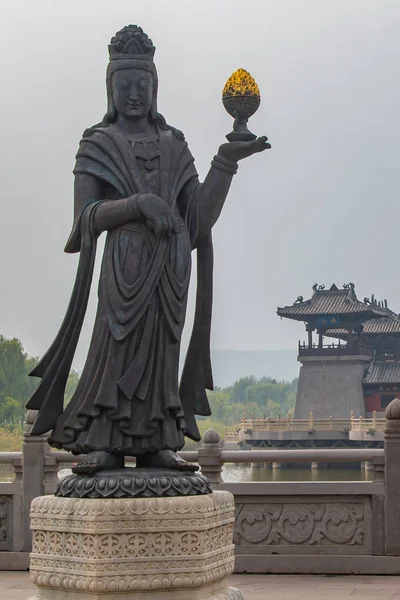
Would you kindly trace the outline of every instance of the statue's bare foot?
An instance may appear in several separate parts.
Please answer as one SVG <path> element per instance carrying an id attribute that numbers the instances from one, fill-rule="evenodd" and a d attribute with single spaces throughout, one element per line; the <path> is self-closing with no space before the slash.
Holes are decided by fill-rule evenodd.
<path id="1" fill-rule="evenodd" d="M 119 469 L 124 468 L 124 456 L 114 454 L 104 451 L 96 451 L 90 453 L 81 461 L 72 468 L 73 473 L 89 475 L 102 471 Z"/>
<path id="2" fill-rule="evenodd" d="M 137 457 L 137 468 L 153 468 L 186 471 L 198 471 L 199 467 L 184 460 L 177 454 L 171 450 L 160 450 L 158 452 Z"/>

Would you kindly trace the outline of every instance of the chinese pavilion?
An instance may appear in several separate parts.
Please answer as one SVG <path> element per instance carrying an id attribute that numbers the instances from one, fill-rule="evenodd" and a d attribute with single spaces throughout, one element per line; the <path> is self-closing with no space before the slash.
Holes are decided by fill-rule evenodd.
<path id="1" fill-rule="evenodd" d="M 370 417 L 375 410 L 377 416 L 383 417 L 385 409 L 394 398 L 400 398 L 400 317 L 386 307 L 388 303 L 384 302 L 388 313 L 386 317 L 370 320 L 365 323 L 361 336 L 361 343 L 369 347 L 373 347 L 374 355 L 363 383 L 366 417 Z M 347 332 L 342 329 L 332 329 L 327 332 L 327 336 L 347 341 Z"/>
<path id="2" fill-rule="evenodd" d="M 335 285 L 328 289 L 320 285 L 314 285 L 312 297 L 307 301 L 300 296 L 293 305 L 277 309 L 277 314 L 282 317 L 305 322 L 308 337 L 307 342 L 299 343 L 298 359 L 301 365 L 296 403 L 295 418 L 308 419 L 311 411 L 315 418 L 348 418 L 352 411 L 356 416 L 368 417 L 375 411 L 380 414 L 394 397 L 400 397 L 400 318 L 388 308 L 387 302 L 378 302 L 373 298 L 360 301 L 356 296 L 354 284 L 349 283 L 340 289 Z M 338 341 L 326 342 L 325 338 L 334 338 Z"/>

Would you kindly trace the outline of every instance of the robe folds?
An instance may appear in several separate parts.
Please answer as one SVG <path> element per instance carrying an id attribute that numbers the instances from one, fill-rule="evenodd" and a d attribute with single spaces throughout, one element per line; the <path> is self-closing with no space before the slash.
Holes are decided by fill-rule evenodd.
<path id="1" fill-rule="evenodd" d="M 72 232 L 66 246 L 66 252 L 81 252 L 74 288 L 63 323 L 51 347 L 31 374 L 42 379 L 26 408 L 40 411 L 31 434 L 38 435 L 53 430 L 48 441 L 52 445 L 78 454 L 100 449 L 132 456 L 164 449 L 178 450 L 184 445 L 184 435 L 196 440 L 200 438 L 194 415 L 210 415 L 205 389 L 212 389 L 210 350 L 213 257 L 211 232 L 199 232 L 199 183 L 192 156 L 185 141 L 177 138 L 172 131 L 159 129 L 159 195 L 170 207 L 180 224 L 180 231 L 170 236 L 157 236 L 141 221 L 132 221 L 109 231 L 106 239 L 98 290 L 98 308 L 87 358 L 76 392 L 64 409 L 64 391 L 86 311 L 91 284 L 96 251 L 96 233 L 93 223 L 95 212 L 101 201 L 88 201 L 85 205 L 76 207 Z M 94 176 L 104 187 L 113 190 L 116 199 L 150 191 L 140 171 L 132 144 L 114 127 L 96 128 L 90 136 L 82 139 L 73 173 Z M 197 250 L 197 289 L 194 325 L 179 388 L 178 373 L 181 336 L 185 318 L 193 248 Z"/>

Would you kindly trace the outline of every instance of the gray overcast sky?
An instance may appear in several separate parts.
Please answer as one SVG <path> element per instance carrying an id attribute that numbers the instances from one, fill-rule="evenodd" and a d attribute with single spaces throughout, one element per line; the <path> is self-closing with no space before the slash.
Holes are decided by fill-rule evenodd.
<path id="1" fill-rule="evenodd" d="M 400 2 L 396 0 L 120 0 L 113 2 L 103 0 L 34 1 L 1 0 L 0 28 L 2 87 L 0 110 L 2 116 L 1 177 L 2 226 L 0 240 L 1 272 L 0 333 L 20 337 L 29 353 L 39 355 L 47 349 L 60 325 L 72 287 L 78 256 L 62 254 L 72 221 L 72 168 L 81 132 L 101 119 L 105 111 L 105 74 L 109 37 L 128 23 L 140 24 L 154 41 L 160 81 L 159 108 L 169 122 L 184 131 L 201 176 L 206 174 L 211 158 L 233 124 L 221 105 L 221 90 L 228 76 L 239 67 L 249 70 L 259 84 L 263 103 L 249 125 L 256 133 L 269 135 L 273 150 L 242 162 L 214 235 L 216 253 L 213 335 L 213 348 L 246 349 L 294 348 L 303 330 L 302 325 L 278 320 L 275 307 L 292 303 L 299 294 L 308 297 L 313 283 L 355 283 L 359 298 L 374 293 L 379 298 L 387 297 L 392 308 L 400 312 L 400 280 L 397 267 L 399 219 L 399 117 Z M 75 365 L 82 366 L 95 312 L 95 284 Z"/>

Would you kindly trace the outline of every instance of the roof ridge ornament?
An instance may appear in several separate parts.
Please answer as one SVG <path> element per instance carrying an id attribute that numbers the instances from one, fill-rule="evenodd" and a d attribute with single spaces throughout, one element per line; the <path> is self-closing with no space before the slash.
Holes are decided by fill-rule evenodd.
<path id="1" fill-rule="evenodd" d="M 367 297 L 364 298 L 363 303 L 369 305 L 376 306 L 380 308 L 386 309 L 390 311 L 388 304 L 387 298 L 381 301 L 377 301 L 374 294 L 372 294 L 370 299 Z"/>
<path id="2" fill-rule="evenodd" d="M 314 292 L 319 291 L 324 291 L 325 289 L 325 285 L 322 285 L 315 283 L 312 288 Z"/>

